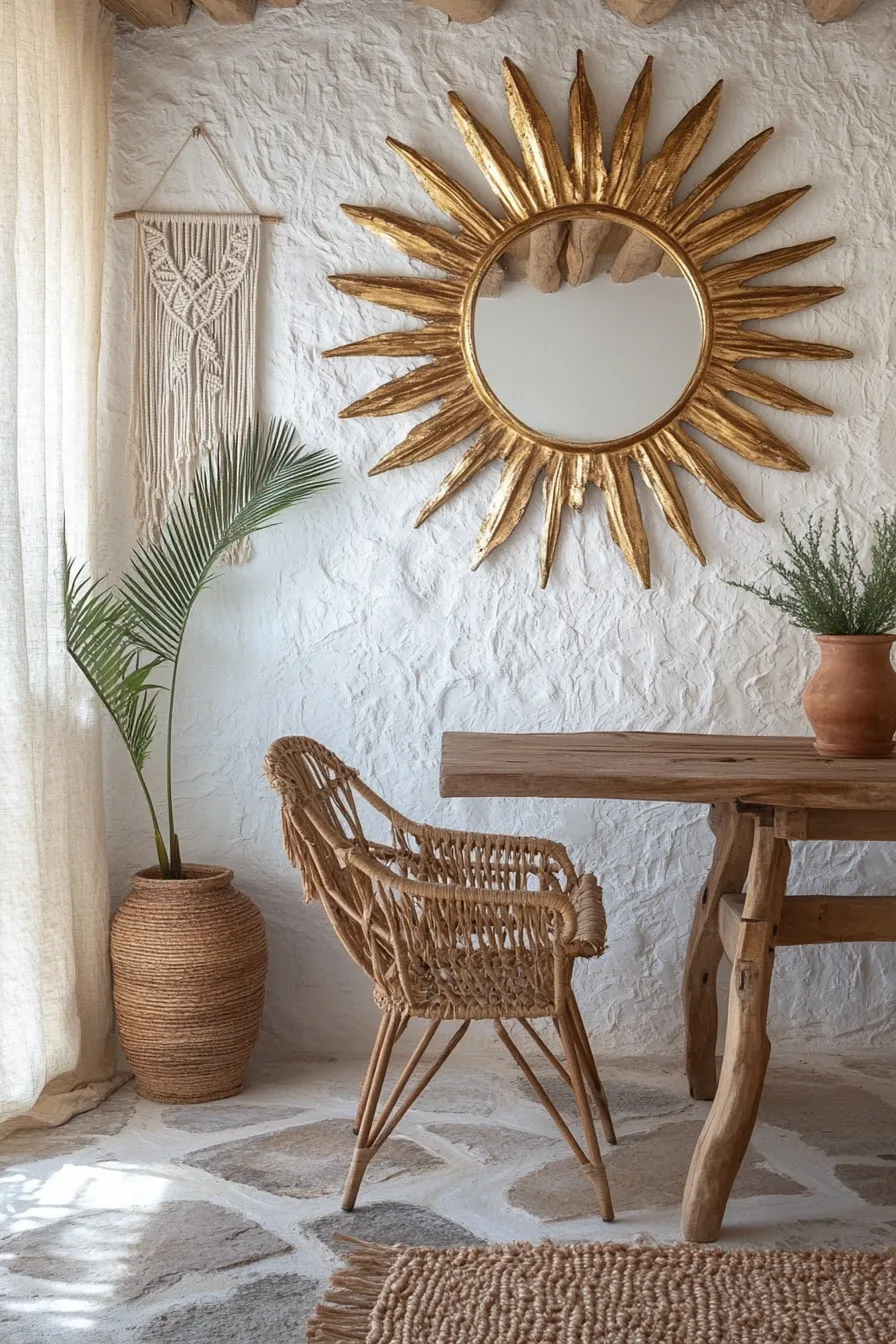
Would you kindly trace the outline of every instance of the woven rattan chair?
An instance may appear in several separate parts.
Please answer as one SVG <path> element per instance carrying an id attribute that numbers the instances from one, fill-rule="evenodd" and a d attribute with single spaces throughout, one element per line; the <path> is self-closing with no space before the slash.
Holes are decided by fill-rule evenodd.
<path id="1" fill-rule="evenodd" d="M 336 756 L 312 739 L 291 736 L 274 742 L 266 761 L 267 777 L 281 796 L 284 843 L 289 858 L 302 871 L 305 900 L 320 900 L 345 948 L 372 980 L 382 1019 L 359 1098 L 355 1127 L 357 1140 L 341 1207 L 352 1210 L 369 1162 L 462 1039 L 472 1020 L 492 1020 L 499 1038 L 522 1071 L 594 1185 L 601 1217 L 610 1222 L 614 1213 L 589 1098 L 593 1101 L 609 1143 L 616 1141 L 608 1105 L 572 986 L 572 970 L 577 957 L 598 957 L 604 951 L 606 925 L 600 889 L 592 875 L 577 875 L 564 847 L 551 841 L 451 831 L 414 823 L 391 808 Z M 515 1018 L 574 1094 L 584 1134 L 583 1149 L 506 1028 Z M 413 1016 L 430 1022 L 377 1114 L 393 1048 Z M 411 1082 L 441 1022 L 460 1023 L 421 1077 Z M 368 812 L 386 818 L 392 834 L 385 844 L 369 838 L 360 819 Z M 531 1024 L 538 1018 L 552 1018 L 564 1050 L 562 1061 Z"/>

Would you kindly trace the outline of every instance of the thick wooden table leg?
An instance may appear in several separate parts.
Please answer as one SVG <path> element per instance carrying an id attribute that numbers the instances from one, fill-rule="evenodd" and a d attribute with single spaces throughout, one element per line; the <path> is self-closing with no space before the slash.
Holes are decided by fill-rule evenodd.
<path id="1" fill-rule="evenodd" d="M 772 825 L 757 823 L 745 902 L 732 974 L 725 1045 L 718 1092 L 692 1158 L 683 1200 L 682 1231 L 685 1239 L 698 1242 L 714 1241 L 718 1236 L 729 1195 L 755 1126 L 770 1050 L 766 1025 L 776 934 L 784 898 L 790 859 L 788 842 L 776 837 Z"/>
<path id="2" fill-rule="evenodd" d="M 715 850 L 708 879 L 698 897 L 686 960 L 683 984 L 683 1001 L 686 1041 L 686 1069 L 692 1098 L 711 1101 L 716 1091 L 716 1047 L 718 1026 L 717 971 L 723 952 L 718 926 L 718 905 L 722 893 L 743 891 L 749 867 L 754 827 L 754 816 L 737 812 L 733 804 L 721 804 L 710 808 L 710 825 L 716 836 Z"/>

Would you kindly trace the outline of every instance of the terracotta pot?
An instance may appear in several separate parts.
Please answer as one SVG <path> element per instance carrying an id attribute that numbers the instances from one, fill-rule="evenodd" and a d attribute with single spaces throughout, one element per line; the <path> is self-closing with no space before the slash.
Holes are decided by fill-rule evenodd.
<path id="1" fill-rule="evenodd" d="M 229 1097 L 243 1090 L 245 1071 L 260 1028 L 267 961 L 265 930 L 260 910 L 243 894 L 233 888 L 231 869 L 186 864 L 184 880 L 162 880 L 156 867 L 135 874 L 133 888 L 112 920 L 111 943 L 114 997 L 122 1048 L 136 1076 L 139 1095 L 156 1102 L 193 1103 Z"/>
<path id="2" fill-rule="evenodd" d="M 806 687 L 802 697 L 803 708 L 816 735 L 815 746 L 820 755 L 844 757 L 875 757 L 888 755 L 893 751 L 896 728 L 896 673 L 891 662 L 891 649 L 896 635 L 823 636 L 817 637 L 821 653 L 820 665 Z"/>

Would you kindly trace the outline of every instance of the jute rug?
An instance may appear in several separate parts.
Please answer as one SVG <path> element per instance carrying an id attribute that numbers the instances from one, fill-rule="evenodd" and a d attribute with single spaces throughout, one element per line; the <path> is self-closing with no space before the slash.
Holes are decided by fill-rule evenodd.
<path id="1" fill-rule="evenodd" d="M 896 1253 L 845 1252 L 721 1251 L 687 1245 L 659 1247 L 543 1243 L 449 1249 L 357 1246 L 334 1278 L 307 1331 L 309 1344 L 896 1344 Z"/>

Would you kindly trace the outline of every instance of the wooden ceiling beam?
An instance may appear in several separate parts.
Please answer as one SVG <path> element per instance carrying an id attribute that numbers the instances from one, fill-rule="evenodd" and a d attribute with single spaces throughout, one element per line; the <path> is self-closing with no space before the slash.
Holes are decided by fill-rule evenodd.
<path id="1" fill-rule="evenodd" d="M 609 8 L 615 13 L 627 19 L 636 26 L 649 26 L 665 18 L 675 7 L 679 0 L 608 0 Z"/>
<path id="2" fill-rule="evenodd" d="M 415 0 L 415 2 L 440 11 L 456 22 L 475 24 L 486 20 L 495 12 L 500 0 Z"/>
<path id="3" fill-rule="evenodd" d="M 191 8 L 191 0 L 103 0 L 105 7 L 140 28 L 183 26 L 186 22 Z"/>
<path id="4" fill-rule="evenodd" d="M 257 8 L 258 0 L 194 0 L 195 4 L 213 19 L 223 25 L 237 25 L 250 23 L 254 17 Z"/>
<path id="5" fill-rule="evenodd" d="M 817 21 L 824 23 L 839 21 L 847 18 L 860 7 L 864 0 L 805 0 L 808 11 Z"/>
<path id="6" fill-rule="evenodd" d="M 627 19 L 637 26 L 649 26 L 667 17 L 678 4 L 678 0 L 607 0 L 609 8 L 615 13 Z M 864 0 L 804 0 L 806 7 L 813 18 L 822 23 L 836 22 L 850 17 L 862 4 Z M 732 8 L 742 0 L 720 0 L 726 8 Z"/>
<path id="7" fill-rule="evenodd" d="M 182 26 L 186 23 L 191 7 L 191 0 L 102 0 L 107 8 L 141 28 Z M 610 9 L 637 26 L 646 27 L 658 22 L 669 15 L 676 7 L 678 0 L 606 0 Z M 439 10 L 456 22 L 477 23 L 489 18 L 499 5 L 500 0 L 414 0 L 420 4 Z M 219 23 L 230 25 L 250 23 L 255 14 L 260 0 L 193 0 L 198 6 Z M 864 0 L 804 0 L 808 12 L 817 22 L 826 23 L 840 21 L 850 17 L 862 4 Z M 264 0 L 268 6 L 280 8 L 296 7 L 300 0 Z M 728 9 L 743 0 L 719 0 Z"/>
<path id="8" fill-rule="evenodd" d="M 646 235 L 633 229 L 621 247 L 613 263 L 611 270 L 611 279 L 616 283 L 628 283 L 656 272 L 660 267 L 665 255 L 663 248 Z"/>

